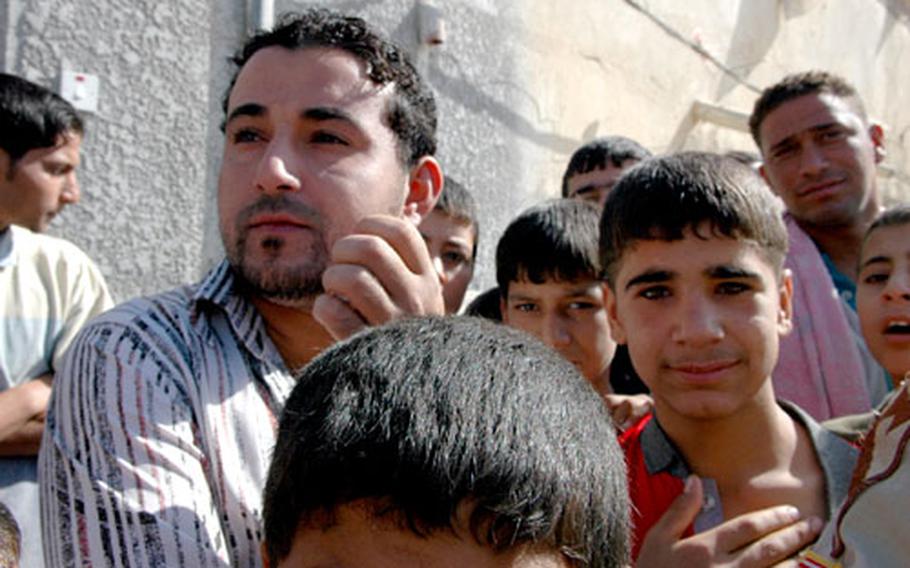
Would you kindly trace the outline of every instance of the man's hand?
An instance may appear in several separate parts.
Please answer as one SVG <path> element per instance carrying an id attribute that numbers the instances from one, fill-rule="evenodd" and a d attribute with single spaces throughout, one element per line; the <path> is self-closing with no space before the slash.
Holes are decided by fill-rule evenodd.
<path id="1" fill-rule="evenodd" d="M 52 375 L 48 374 L 31 380 L 0 393 L 0 456 L 17 456 L 37 454 L 41 439 L 48 402 L 51 392 Z"/>
<path id="2" fill-rule="evenodd" d="M 647 394 L 630 395 L 608 394 L 603 396 L 605 402 L 611 415 L 614 426 L 621 432 L 626 429 L 650 412 L 653 406 L 653 399 Z"/>
<path id="3" fill-rule="evenodd" d="M 636 564 L 636 568 L 675 566 L 696 567 L 766 567 L 785 561 L 817 538 L 823 523 L 818 518 L 800 519 L 799 513 L 794 507 L 785 505 L 745 514 L 730 520 L 710 530 L 684 539 L 680 538 L 699 512 L 703 496 L 701 482 L 696 476 L 690 476 L 686 482 L 686 488 L 646 536 Z"/>
<path id="4" fill-rule="evenodd" d="M 322 280 L 325 291 L 315 302 L 312 315 L 337 339 L 343 339 L 370 325 L 377 325 L 395 319 L 411 315 L 444 315 L 444 302 L 438 277 L 424 242 L 415 226 L 405 219 L 382 215 L 365 217 L 355 228 L 354 232 L 336 241 L 331 251 L 331 264 L 324 272 Z"/>

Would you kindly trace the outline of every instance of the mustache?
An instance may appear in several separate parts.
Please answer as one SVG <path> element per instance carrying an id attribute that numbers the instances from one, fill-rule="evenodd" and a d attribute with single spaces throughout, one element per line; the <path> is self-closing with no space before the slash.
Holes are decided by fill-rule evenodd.
<path id="1" fill-rule="evenodd" d="M 283 194 L 278 196 L 268 195 L 263 195 L 254 202 L 240 211 L 236 219 L 236 226 L 242 230 L 254 216 L 267 213 L 279 213 L 288 214 L 294 217 L 299 218 L 317 229 L 323 229 L 323 220 L 321 215 L 313 208 L 303 203 L 293 200 Z"/>

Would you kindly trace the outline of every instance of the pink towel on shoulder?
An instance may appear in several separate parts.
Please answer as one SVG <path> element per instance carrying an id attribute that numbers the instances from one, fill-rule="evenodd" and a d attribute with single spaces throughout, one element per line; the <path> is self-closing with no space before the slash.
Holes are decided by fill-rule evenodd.
<path id="1" fill-rule="evenodd" d="M 781 342 L 779 360 L 772 377 L 776 397 L 794 402 L 819 421 L 847 414 L 866 412 L 872 407 L 866 385 L 864 369 L 854 336 L 843 309 L 851 309 L 840 300 L 830 275 L 813 241 L 790 216 L 785 215 L 789 236 L 789 252 L 785 265 L 792 271 L 794 283 L 793 330 Z"/>

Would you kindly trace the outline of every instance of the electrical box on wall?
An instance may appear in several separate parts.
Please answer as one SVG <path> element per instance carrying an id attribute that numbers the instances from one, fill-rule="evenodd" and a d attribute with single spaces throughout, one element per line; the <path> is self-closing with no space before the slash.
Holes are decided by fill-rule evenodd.
<path id="1" fill-rule="evenodd" d="M 94 113 L 97 112 L 97 108 L 99 91 L 99 80 L 97 76 L 79 72 L 62 71 L 60 95 L 74 106 L 77 110 Z"/>

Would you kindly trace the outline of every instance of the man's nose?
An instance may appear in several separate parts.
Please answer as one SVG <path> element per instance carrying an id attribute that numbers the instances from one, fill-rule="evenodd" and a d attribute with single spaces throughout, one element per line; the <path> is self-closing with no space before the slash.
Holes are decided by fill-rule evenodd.
<path id="1" fill-rule="evenodd" d="M 279 140 L 273 142 L 261 158 L 258 167 L 256 178 L 256 186 L 260 191 L 271 193 L 285 191 L 298 191 L 301 186 L 296 166 L 297 158 L 285 142 Z"/>
<path id="2" fill-rule="evenodd" d="M 828 160 L 824 150 L 815 144 L 810 142 L 803 147 L 800 157 L 800 169 L 802 174 L 806 176 L 813 177 L 822 173 L 828 167 Z"/>
<path id="3" fill-rule="evenodd" d="M 79 183 L 75 173 L 72 173 L 67 180 L 60 197 L 60 201 L 65 204 L 74 204 L 78 202 L 81 196 Z"/>

